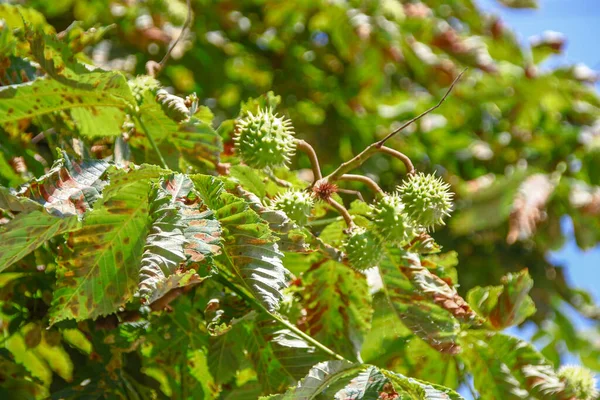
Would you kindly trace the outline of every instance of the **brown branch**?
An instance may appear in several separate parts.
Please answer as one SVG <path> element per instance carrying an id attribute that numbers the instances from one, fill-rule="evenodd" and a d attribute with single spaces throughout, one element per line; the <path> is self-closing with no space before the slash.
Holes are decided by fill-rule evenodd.
<path id="1" fill-rule="evenodd" d="M 407 170 L 407 174 L 409 175 L 413 175 L 415 173 L 415 169 L 409 157 L 402 153 L 398 151 L 385 146 L 383 146 L 379 148 L 380 153 L 381 152 L 390 155 L 398 159 L 403 162 Z"/>
<path id="2" fill-rule="evenodd" d="M 321 179 L 322 179 L 322 174 L 320 168 L 320 166 L 317 155 L 314 149 L 310 144 L 303 140 L 296 140 L 296 148 L 301 151 L 305 153 L 309 158 L 311 166 L 313 173 L 313 183 Z"/>
<path id="3" fill-rule="evenodd" d="M 375 153 L 379 151 L 376 146 L 377 146 L 377 142 L 368 146 L 360 153 L 350 160 L 343 163 L 335 170 L 330 174 L 322 180 L 330 182 L 340 179 L 341 176 L 354 169 L 357 168 L 365 162 L 369 158 Z"/>
<path id="4" fill-rule="evenodd" d="M 179 42 L 184 35 L 190 24 L 192 19 L 192 11 L 191 0 L 187 0 L 187 14 L 186 19 L 183 25 L 180 33 L 176 40 L 170 45 L 166 53 L 162 59 L 159 63 L 152 61 L 146 62 L 146 68 L 148 75 L 152 76 L 156 78 L 160 73 L 169 59 L 172 52 L 175 47 Z"/>
<path id="5" fill-rule="evenodd" d="M 341 215 L 344 219 L 349 230 L 355 227 L 354 223 L 347 209 L 341 204 L 336 201 L 332 198 L 331 197 L 327 199 L 326 200 L 328 204 L 329 204 L 337 210 Z"/>
<path id="6" fill-rule="evenodd" d="M 364 197 L 363 197 L 361 192 L 357 190 L 345 189 L 341 189 L 339 188 L 338 187 L 337 192 L 346 194 L 353 195 L 357 196 L 359 200 L 365 202 Z"/>
<path id="7" fill-rule="evenodd" d="M 407 127 L 420 119 L 429 113 L 441 106 L 448 96 L 456 84 L 461 78 L 468 68 L 465 68 L 454 80 L 444 95 L 438 103 L 432 107 L 422 113 L 416 117 L 413 118 L 395 130 L 390 133 L 385 137 L 378 142 L 377 143 L 377 147 L 382 147 L 385 143 L 389 139 Z"/>
<path id="8" fill-rule="evenodd" d="M 294 186 L 289 182 L 283 179 L 278 178 L 271 170 L 266 170 L 265 172 L 268 177 L 279 186 L 287 188 L 290 188 Z"/>
<path id="9" fill-rule="evenodd" d="M 383 197 L 384 193 L 377 183 L 370 178 L 365 176 L 359 175 L 348 174 L 344 174 L 338 179 L 340 180 L 351 181 L 355 181 L 360 182 L 368 186 L 376 195 L 379 198 Z"/>

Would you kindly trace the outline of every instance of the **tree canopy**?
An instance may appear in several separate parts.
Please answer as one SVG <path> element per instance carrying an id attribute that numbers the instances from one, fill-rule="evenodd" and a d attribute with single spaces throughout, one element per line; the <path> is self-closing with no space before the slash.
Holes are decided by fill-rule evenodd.
<path id="1" fill-rule="evenodd" d="M 78 0 L 60 1 L 29 0 L 0 4 L 0 322 L 4 335 L 0 358 L 0 393 L 8 398 L 271 399 L 460 399 L 459 389 L 468 388 L 481 399 L 593 399 L 592 372 L 600 372 L 600 311 L 591 294 L 570 284 L 568 270 L 546 257 L 568 240 L 560 221 L 571 219 L 577 244 L 583 250 L 600 243 L 600 98 L 594 88 L 597 75 L 584 65 L 550 68 L 546 61 L 563 50 L 563 39 L 546 33 L 524 46 L 497 16 L 483 14 L 472 0 L 330 1 Z M 526 324 L 534 328 L 532 344 L 508 335 L 505 329 Z M 566 351 L 576 355 L 586 369 L 560 366 Z M 535 0 L 502 0 L 507 7 L 536 7 Z M 572 319 L 584 317 L 591 327 L 583 332 Z"/>

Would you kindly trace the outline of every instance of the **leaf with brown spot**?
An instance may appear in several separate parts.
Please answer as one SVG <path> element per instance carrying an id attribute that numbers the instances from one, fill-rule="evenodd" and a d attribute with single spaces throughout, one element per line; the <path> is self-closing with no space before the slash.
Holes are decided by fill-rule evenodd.
<path id="1" fill-rule="evenodd" d="M 220 223 L 223 230 L 223 253 L 214 259 L 235 275 L 239 282 L 249 290 L 268 310 L 273 311 L 277 309 L 283 296 L 281 290 L 287 286 L 286 277 L 289 273 L 282 264 L 283 255 L 276 244 L 276 238 L 266 222 L 255 212 L 245 200 L 224 191 L 223 183 L 214 177 L 202 175 L 195 175 L 191 177 L 202 201 L 214 212 L 215 219 Z"/>
<path id="2" fill-rule="evenodd" d="M 397 265 L 401 272 L 411 281 L 415 288 L 419 293 L 433 301 L 433 303 L 441 307 L 452 314 L 456 318 L 462 322 L 467 323 L 480 323 L 480 318 L 457 292 L 456 289 L 434 274 L 429 270 L 421 265 L 420 256 L 415 253 L 407 252 L 402 254 Z"/>
<path id="3" fill-rule="evenodd" d="M 0 88 L 0 123 L 10 122 L 42 115 L 52 112 L 77 108 L 88 108 L 95 107 L 99 109 L 106 107 L 112 110 L 123 110 L 136 103 L 125 78 L 120 72 L 96 70 L 91 71 L 81 64 L 70 60 L 72 54 L 66 45 L 47 35 L 28 31 L 27 35 L 29 40 L 33 57 L 47 73 L 48 77 L 37 79 L 31 82 Z M 120 117 L 124 115 L 123 111 L 119 111 Z M 62 94 L 58 95 L 59 90 Z"/>
<path id="4" fill-rule="evenodd" d="M 461 350 L 457 342 L 460 331 L 460 326 L 453 314 L 434 302 L 431 293 L 427 293 L 424 285 L 426 281 L 420 282 L 407 276 L 406 269 L 410 269 L 409 263 L 416 256 L 397 248 L 387 247 L 386 254 L 379 266 L 384 287 L 387 296 L 397 316 L 409 329 L 435 349 L 444 353 L 457 354 Z"/>
<path id="5" fill-rule="evenodd" d="M 76 216 L 81 219 L 85 213 L 91 209 L 95 202 L 100 196 L 102 190 L 107 183 L 105 173 L 111 164 L 103 160 L 85 159 L 81 161 L 72 161 L 65 152 L 61 152 L 62 157 L 54 163 L 53 167 L 47 174 L 24 185 L 16 195 L 23 198 L 27 198 L 35 201 L 43 206 L 47 212 L 58 217 Z"/>
<path id="6" fill-rule="evenodd" d="M 530 344 L 517 338 L 497 332 L 483 331 L 470 331 L 460 339 L 464 351 L 460 356 L 474 380 L 474 385 L 482 399 L 504 399 L 508 400 L 531 399 L 561 399 L 570 397 L 558 395 L 547 397 L 540 392 L 552 385 L 556 390 L 555 394 L 559 393 L 564 387 L 555 374 L 553 366 Z"/>
<path id="7" fill-rule="evenodd" d="M 486 322 L 489 327 L 496 330 L 501 330 L 519 324 L 536 311 L 535 304 L 528 294 L 533 285 L 533 281 L 529 275 L 528 270 L 525 269 L 517 273 L 510 273 L 502 278 L 502 286 L 476 287 L 470 290 L 467 296 L 468 301 L 476 310 L 480 315 L 486 318 Z"/>
<path id="8" fill-rule="evenodd" d="M 210 219 L 212 213 L 208 211 L 201 211 L 202 204 L 197 202 L 187 206 L 193 185 L 189 178 L 181 174 L 174 174 L 165 178 L 158 184 L 154 185 L 150 194 L 149 202 L 152 221 L 150 233 L 147 237 L 140 269 L 139 288 L 141 297 L 149 303 L 156 301 L 172 289 L 199 282 L 205 278 L 200 276 L 193 270 L 186 271 L 179 268 L 185 265 L 188 254 L 194 262 L 208 262 L 213 255 L 220 252 L 219 241 L 220 230 L 218 222 Z"/>
<path id="9" fill-rule="evenodd" d="M 343 356 L 352 359 L 360 353 L 363 339 L 370 329 L 370 324 L 373 311 L 371 301 L 371 297 L 365 276 L 349 267 L 334 261 L 329 261 L 314 267 L 307 271 L 304 278 L 303 303 L 306 310 L 306 330 L 311 336 Z"/>
<path id="10" fill-rule="evenodd" d="M 65 319 L 73 318 L 80 320 L 106 315 L 114 312 L 131 298 L 137 289 L 139 269 L 145 238 L 148 231 L 148 194 L 150 182 L 144 179 L 135 180 L 136 171 L 129 174 L 133 178 L 127 186 L 119 182 L 108 184 L 109 193 L 112 185 L 120 185 L 119 189 L 109 198 L 102 198 L 93 211 L 86 215 L 82 229 L 71 233 L 68 240 L 70 247 L 62 253 L 57 270 L 57 284 L 50 313 L 52 323 Z M 116 290 L 108 292 L 104 289 L 112 284 Z M 68 272 L 75 272 L 74 278 L 67 278 Z M 131 239 L 127 245 L 123 239 L 127 237 Z M 113 213 L 115 207 L 119 208 L 119 213 Z"/>
<path id="11" fill-rule="evenodd" d="M 78 219 L 74 217 L 61 218 L 50 215 L 43 210 L 36 210 L 28 213 L 23 213 L 18 215 L 8 223 L 0 226 L 0 271 L 2 271 L 11 265 L 36 249 L 54 236 L 76 229 L 79 224 Z"/>

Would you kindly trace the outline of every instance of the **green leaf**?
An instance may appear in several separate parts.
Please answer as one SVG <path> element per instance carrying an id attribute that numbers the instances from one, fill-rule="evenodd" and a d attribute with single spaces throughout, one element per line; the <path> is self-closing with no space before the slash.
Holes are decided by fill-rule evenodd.
<path id="1" fill-rule="evenodd" d="M 25 197 L 21 197 L 16 195 L 16 191 L 0 186 L 0 209 L 8 210 L 8 211 L 20 213 L 34 211 L 42 209 L 39 203 L 30 199 Z"/>
<path id="2" fill-rule="evenodd" d="M 185 160 L 192 165 L 197 167 L 215 169 L 220 160 L 220 155 L 223 150 L 223 144 L 221 138 L 209 124 L 193 117 L 188 121 L 180 123 L 175 131 L 170 132 L 169 137 L 169 142 L 175 146 Z"/>
<path id="3" fill-rule="evenodd" d="M 17 194 L 21 197 L 25 197 L 35 201 L 42 205 L 48 213 L 59 217 L 76 216 L 80 218 L 91 209 L 95 202 L 100 196 L 102 190 L 107 183 L 105 173 L 111 164 L 103 160 L 85 159 L 75 163 L 62 151 L 62 157 L 55 162 L 51 170 L 43 176 L 28 183 Z"/>
<path id="4" fill-rule="evenodd" d="M 527 268 L 517 273 L 510 273 L 502 278 L 502 286 L 476 287 L 470 290 L 467 296 L 468 301 L 480 315 L 487 319 L 487 323 L 492 329 L 501 330 L 511 326 L 520 324 L 528 317 L 534 314 L 536 309 L 532 299 L 527 295 L 533 286 L 533 281 L 529 275 Z"/>
<path id="5" fill-rule="evenodd" d="M 464 400 L 460 395 L 451 389 L 410 378 L 400 374 L 382 370 L 382 373 L 389 378 L 393 385 L 395 391 L 403 395 L 402 399 L 419 400 Z"/>
<path id="6" fill-rule="evenodd" d="M 441 353 L 432 348 L 429 344 L 413 334 L 401 324 L 391 307 L 382 294 L 377 294 L 374 299 L 375 311 L 371 330 L 365 340 L 362 354 L 363 360 L 367 363 L 412 377 L 452 388 L 457 388 L 459 384 L 459 371 L 455 357 L 451 354 Z"/>
<path id="7" fill-rule="evenodd" d="M 131 143 L 135 147 L 143 147 L 149 150 L 149 144 L 146 138 L 141 133 L 146 132 L 159 144 L 166 154 L 179 154 L 187 163 L 200 168 L 214 170 L 219 162 L 223 146 L 221 138 L 209 124 L 195 117 L 179 123 L 167 116 L 151 91 L 146 91 L 143 96 L 143 100 L 140 109 L 140 118 L 136 121 L 138 136 L 133 137 Z"/>
<path id="8" fill-rule="evenodd" d="M 32 82 L 19 85 L 0 87 L 0 124 L 38 116 L 52 112 L 71 109 L 78 107 L 85 107 L 93 113 L 95 108 L 108 107 L 124 109 L 128 106 L 128 97 L 124 91 L 127 87 L 125 79 L 120 73 L 113 72 L 95 73 L 82 79 L 80 86 L 69 87 L 48 78 L 41 78 Z"/>
<path id="9" fill-rule="evenodd" d="M 0 4 L 0 14 L 7 25 L 8 29 L 25 29 L 25 22 L 38 29 L 42 29 L 47 32 L 55 31 L 47 22 L 43 14 L 32 8 L 19 5 L 4 4 Z"/>
<path id="10" fill-rule="evenodd" d="M 388 248 L 387 255 L 381 262 L 379 266 L 386 294 L 396 314 L 401 321 L 418 336 L 440 352 L 456 354 L 461 350 L 457 342 L 460 326 L 452 314 L 432 301 L 423 297 L 425 294 L 428 298 L 432 293 L 436 293 L 435 285 L 431 286 L 431 292 L 426 294 L 427 284 L 427 277 L 409 279 L 403 270 L 410 269 L 410 265 L 418 262 L 418 256 L 398 249 Z M 455 303 L 451 301 L 450 308 L 456 312 L 463 307 L 454 308 Z"/>
<path id="11" fill-rule="evenodd" d="M 170 137 L 173 132 L 177 132 L 178 128 L 178 123 L 167 116 L 160 105 L 156 100 L 152 91 L 146 90 L 143 94 L 142 103 L 139 107 L 139 118 L 136 122 L 138 132 L 145 132 L 153 138 L 156 143 L 161 143 L 165 138 Z"/>
<path id="12" fill-rule="evenodd" d="M 242 334 L 245 338 L 244 347 L 257 374 L 258 380 L 262 387 L 264 393 L 275 393 L 281 391 L 305 375 L 313 365 L 325 359 L 325 355 L 320 352 L 316 352 L 315 349 L 294 333 L 286 329 L 281 329 L 274 321 L 258 316 L 254 321 L 249 321 L 244 324 Z M 231 330 L 226 335 L 232 334 Z"/>
<path id="13" fill-rule="evenodd" d="M 463 361 L 474 378 L 475 387 L 483 399 L 501 398 L 506 400 L 517 399 L 545 398 L 547 397 L 538 397 L 538 390 L 546 390 L 551 386 L 560 388 L 561 385 L 552 367 L 533 346 L 519 339 L 500 333 L 485 331 L 472 331 L 460 339 L 464 350 L 460 357 Z"/>
<path id="14" fill-rule="evenodd" d="M 181 297 L 174 303 L 173 312 L 167 312 L 152 320 L 151 328 L 152 334 L 145 337 L 150 346 L 145 350 L 144 366 L 154 368 L 163 374 L 167 386 L 171 392 L 168 397 L 182 399 L 194 398 L 205 399 L 213 399 L 217 397 L 218 387 L 209 372 L 207 364 L 210 360 L 205 353 L 208 346 L 208 335 L 205 329 L 201 311 L 198 307 L 198 302 L 193 302 L 191 297 Z"/>
<path id="15" fill-rule="evenodd" d="M 307 376 L 300 381 L 297 386 L 287 391 L 283 397 L 284 400 L 306 400 L 313 399 L 322 392 L 329 386 L 334 384 L 338 381 L 348 377 L 366 368 L 364 365 L 351 363 L 347 361 L 339 361 L 328 361 L 317 364 L 308 372 Z"/>
<path id="16" fill-rule="evenodd" d="M 53 372 L 60 376 L 63 380 L 71 381 L 73 373 L 73 363 L 61 344 L 49 344 L 46 339 L 47 335 L 45 331 L 42 335 L 42 326 L 34 323 L 29 323 L 14 334 L 7 338 L 5 345 L 8 350 L 14 355 L 16 361 L 21 364 L 34 376 L 47 384 L 51 383 Z M 31 341 L 32 333 L 36 335 L 35 341 Z"/>
<path id="17" fill-rule="evenodd" d="M 220 384 L 229 382 L 235 376 L 236 372 L 240 367 L 240 361 L 243 354 L 243 350 L 237 334 L 228 334 L 229 332 L 218 336 L 210 338 L 210 344 L 208 350 L 208 366 L 212 376 L 214 376 L 216 382 Z M 233 330 L 240 329 L 234 326 Z"/>
<path id="18" fill-rule="evenodd" d="M 196 175 L 191 177 L 204 203 L 213 211 L 216 218 L 221 224 L 223 231 L 224 252 L 215 259 L 231 271 L 236 277 L 270 312 L 277 309 L 282 298 L 281 290 L 287 286 L 286 281 L 287 270 L 283 267 L 282 260 L 283 255 L 279 250 L 268 224 L 258 216 L 256 212 L 250 208 L 246 201 L 224 191 L 222 183 L 216 179 L 208 176 Z"/>
<path id="19" fill-rule="evenodd" d="M 380 398 L 380 394 L 385 391 L 386 385 L 390 384 L 390 380 L 385 376 L 381 372 L 379 369 L 373 366 L 369 366 L 365 371 L 361 371 L 351 382 L 336 394 L 336 398 L 347 398 L 359 400 L 378 399 Z"/>
<path id="20" fill-rule="evenodd" d="M 151 232 L 146 239 L 140 270 L 140 294 L 148 303 L 152 303 L 172 289 L 201 282 L 204 278 L 197 274 L 195 270 L 186 270 L 180 268 L 189 254 L 194 262 L 206 261 L 212 255 L 221 251 L 218 245 L 220 232 L 218 222 L 209 219 L 210 211 L 201 212 L 197 203 L 195 207 L 185 205 L 193 185 L 190 179 L 183 175 L 177 174 L 168 177 L 162 181 L 160 185 L 154 185 L 150 197 L 150 215 L 152 219 Z"/>
<path id="21" fill-rule="evenodd" d="M 323 344 L 338 353 L 353 360 L 360 353 L 363 340 L 370 328 L 370 323 L 373 311 L 371 303 L 371 297 L 365 276 L 349 267 L 334 261 L 328 261 L 310 269 L 304 276 L 303 304 L 306 310 L 306 332 Z"/>
<path id="22" fill-rule="evenodd" d="M 50 215 L 41 209 L 27 213 L 22 213 L 18 215 L 8 223 L 0 226 L 0 271 L 2 271 L 21 259 L 42 245 L 53 237 L 60 234 L 71 231 L 77 228 L 79 224 L 78 218 L 74 217 L 61 218 Z"/>
<path id="23" fill-rule="evenodd" d="M 71 109 L 71 115 L 77 125 L 77 128 L 80 134 L 87 137 L 108 137 L 121 135 L 123 123 L 125 122 L 126 114 L 120 108 L 113 107 L 84 108 L 80 107 Z"/>
<path id="24" fill-rule="evenodd" d="M 69 247 L 61 257 L 57 271 L 57 285 L 52 303 L 51 316 L 52 323 L 69 318 L 80 320 L 110 314 L 130 300 L 138 285 L 139 266 L 148 226 L 148 195 L 150 184 L 146 179 L 137 179 L 135 171 L 127 175 L 129 185 L 123 185 L 118 179 L 107 187 L 109 194 L 112 186 L 119 186 L 119 190 L 111 197 L 104 197 L 86 217 L 82 228 L 70 234 L 67 242 Z"/>
<path id="25" fill-rule="evenodd" d="M 0 188 L 0 207 L 19 213 L 14 219 L 0 228 L 0 238 L 4 239 L 0 244 L 0 270 L 4 269 L 25 256 L 55 236 L 75 229 L 78 225 L 78 220 L 93 206 L 106 182 L 102 178 L 108 167 L 108 163 L 102 160 L 84 160 L 80 162 L 74 162 L 63 152 L 62 157 L 56 161 L 51 170 L 43 176 L 23 186 L 20 191 L 13 194 L 4 188 Z"/>
<path id="26" fill-rule="evenodd" d="M 23 366 L 11 361 L 0 355 L 0 397 L 8 399 L 12 398 L 17 399 L 47 399 L 49 394 L 47 389 L 30 376 Z"/>
<path id="27" fill-rule="evenodd" d="M 230 172 L 231 176 L 237 180 L 243 188 L 251 192 L 260 198 L 264 198 L 266 194 L 266 186 L 261 178 L 259 172 L 247 166 L 243 165 L 238 165 L 231 167 Z"/>
<path id="28" fill-rule="evenodd" d="M 91 71 L 75 61 L 70 49 L 64 44 L 47 35 L 36 33 L 29 33 L 31 50 L 34 58 L 48 74 L 50 78 L 41 78 L 29 83 L 0 88 L 0 123 L 4 123 L 34 117 L 52 112 L 77 108 L 86 108 L 89 112 L 76 112 L 75 117 L 81 118 L 84 114 L 86 119 L 83 134 L 86 128 L 93 129 L 93 124 L 109 123 L 113 125 L 123 121 L 124 114 L 120 113 L 115 114 L 116 109 L 124 109 L 136 103 L 124 76 L 120 72 Z M 107 107 L 113 111 L 100 112 L 99 109 Z"/>

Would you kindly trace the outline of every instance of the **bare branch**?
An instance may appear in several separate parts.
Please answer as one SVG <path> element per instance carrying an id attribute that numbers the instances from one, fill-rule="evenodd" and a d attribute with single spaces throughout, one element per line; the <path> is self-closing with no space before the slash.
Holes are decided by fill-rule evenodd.
<path id="1" fill-rule="evenodd" d="M 355 225 L 347 209 L 342 205 L 333 199 L 329 198 L 325 200 L 332 206 L 341 214 L 345 221 L 347 226 L 348 226 L 348 229 L 352 229 Z"/>
<path id="2" fill-rule="evenodd" d="M 385 143 L 389 139 L 413 123 L 420 119 L 424 116 L 438 108 L 446 99 L 456 84 L 461 78 L 468 68 L 465 68 L 454 80 L 448 89 L 445 94 L 438 103 L 424 112 L 410 120 L 389 134 L 378 142 L 377 143 L 377 147 L 382 147 Z"/>
<path id="3" fill-rule="evenodd" d="M 340 180 L 351 181 L 355 181 L 360 182 L 366 185 L 375 193 L 377 197 L 383 197 L 384 193 L 377 183 L 370 178 L 365 176 L 359 175 L 348 174 L 344 174 L 338 179 Z"/>
<path id="4" fill-rule="evenodd" d="M 402 161 L 404 164 L 407 170 L 407 174 L 409 175 L 413 175 L 415 173 L 415 169 L 409 157 L 402 153 L 398 151 L 385 146 L 383 146 L 379 148 L 380 153 L 381 152 L 390 155 Z"/>
<path id="5" fill-rule="evenodd" d="M 361 192 L 357 190 L 346 189 L 342 189 L 338 188 L 337 190 L 340 194 L 341 193 L 352 195 L 356 195 L 358 198 L 360 200 L 364 202 L 365 202 L 364 197 L 363 197 Z"/>
<path id="6" fill-rule="evenodd" d="M 192 20 L 192 11 L 191 0 L 187 0 L 187 14 L 186 19 L 183 25 L 180 33 L 176 40 L 170 45 L 166 53 L 162 59 L 159 63 L 153 61 L 149 61 L 146 65 L 146 69 L 148 74 L 154 77 L 158 76 L 168 61 L 172 52 L 175 47 L 179 42 L 186 32 Z"/>
<path id="7" fill-rule="evenodd" d="M 290 188 L 294 186 L 289 182 L 283 179 L 278 178 L 271 170 L 266 170 L 265 172 L 268 177 L 279 186 L 287 188 Z"/>
<path id="8" fill-rule="evenodd" d="M 296 148 L 301 151 L 305 153 L 309 158 L 311 165 L 313 173 L 313 183 L 321 179 L 322 179 L 322 174 L 320 168 L 320 166 L 317 155 L 314 149 L 310 144 L 303 140 L 296 140 Z"/>

